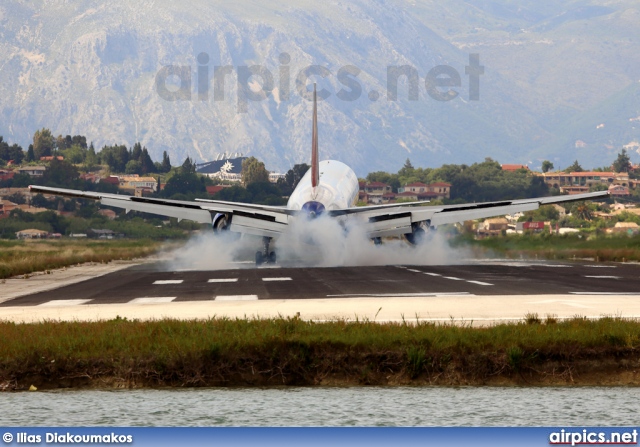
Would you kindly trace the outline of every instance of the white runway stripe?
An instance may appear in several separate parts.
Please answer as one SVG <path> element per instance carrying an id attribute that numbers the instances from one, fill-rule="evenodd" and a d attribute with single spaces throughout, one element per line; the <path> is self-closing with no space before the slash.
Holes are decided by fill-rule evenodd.
<path id="1" fill-rule="evenodd" d="M 415 269 L 407 269 L 407 271 L 409 271 L 418 273 L 422 273 L 422 271 Z"/>
<path id="2" fill-rule="evenodd" d="M 461 278 L 447 276 L 443 276 L 443 278 L 453 280 L 460 281 L 464 280 Z"/>
<path id="3" fill-rule="evenodd" d="M 489 286 L 493 286 L 493 284 L 485 282 L 472 280 L 467 280 L 467 282 L 480 285 Z"/>
<path id="4" fill-rule="evenodd" d="M 258 296 L 256 295 L 220 295 L 215 297 L 215 301 L 249 301 L 258 300 Z"/>
<path id="5" fill-rule="evenodd" d="M 269 278 L 262 278 L 262 281 L 290 281 L 293 279 L 290 277 L 273 277 Z"/>
<path id="6" fill-rule="evenodd" d="M 90 299 L 71 299 L 67 300 L 54 300 L 40 304 L 39 306 L 44 307 L 50 307 L 67 306 L 82 305 L 92 300 Z"/>
<path id="7" fill-rule="evenodd" d="M 238 278 L 222 278 L 218 279 L 210 279 L 209 278 L 208 283 L 226 283 L 237 282 L 238 280 Z"/>
<path id="8" fill-rule="evenodd" d="M 588 278 L 592 278 L 609 279 L 618 279 L 621 277 L 617 276 L 598 275 L 584 275 L 584 277 Z"/>
<path id="9" fill-rule="evenodd" d="M 179 284 L 183 283 L 183 280 L 158 280 L 154 281 L 153 285 L 158 285 L 175 284 Z"/>
<path id="10" fill-rule="evenodd" d="M 129 300 L 129 304 L 145 304 L 162 303 L 166 303 L 171 302 L 177 298 L 178 297 L 143 297 L 141 298 L 136 298 L 130 301 Z"/>
<path id="11" fill-rule="evenodd" d="M 424 274 L 432 276 L 441 276 L 443 275 L 435 273 L 429 272 L 423 272 Z"/>

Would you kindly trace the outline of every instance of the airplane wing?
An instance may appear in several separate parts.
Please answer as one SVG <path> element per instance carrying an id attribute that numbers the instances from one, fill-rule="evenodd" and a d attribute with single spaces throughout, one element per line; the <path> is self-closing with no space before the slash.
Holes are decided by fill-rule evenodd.
<path id="1" fill-rule="evenodd" d="M 408 203 L 383 205 L 379 207 L 361 207 L 330 211 L 329 214 L 338 215 L 356 215 L 367 220 L 367 233 L 372 238 L 379 237 L 398 236 L 411 233 L 414 225 L 424 223 L 428 226 L 436 227 L 440 225 L 453 223 L 476 219 L 485 218 L 534 210 L 543 205 L 584 200 L 589 200 L 608 197 L 609 191 L 596 192 L 576 195 L 544 197 L 527 199 L 454 205 L 432 206 L 415 206 L 417 203 Z"/>
<path id="2" fill-rule="evenodd" d="M 181 219 L 186 219 L 202 223 L 216 224 L 214 219 L 227 218 L 228 230 L 260 236 L 278 237 L 288 225 L 289 216 L 297 212 L 279 207 L 210 200 L 188 201 L 181 201 L 95 192 L 83 191 L 33 185 L 29 187 L 32 192 L 95 200 L 106 206 L 122 208 L 128 211 L 133 210 Z"/>

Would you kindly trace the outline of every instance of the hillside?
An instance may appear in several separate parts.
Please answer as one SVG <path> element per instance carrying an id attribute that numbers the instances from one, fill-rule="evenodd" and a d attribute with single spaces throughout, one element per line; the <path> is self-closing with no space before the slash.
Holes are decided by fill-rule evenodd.
<path id="1" fill-rule="evenodd" d="M 218 1 L 195 0 L 187 6 L 168 0 L 125 2 L 118 0 L 82 0 L 76 2 L 41 0 L 0 5 L 0 136 L 27 147 L 36 128 L 48 127 L 56 134 L 84 134 L 97 145 L 143 143 L 157 160 L 166 149 L 174 161 L 190 156 L 200 162 L 214 159 L 219 152 L 237 152 L 262 158 L 269 169 L 283 171 L 309 158 L 311 106 L 296 90 L 296 76 L 302 68 L 316 64 L 330 70 L 330 76 L 313 78 L 332 95 L 319 105 L 320 143 L 323 158 L 335 158 L 352 165 L 359 175 L 376 170 L 396 171 L 407 157 L 422 166 L 481 161 L 488 156 L 504 162 L 532 162 L 533 168 L 548 157 L 559 167 L 578 158 L 585 165 L 599 165 L 604 144 L 611 153 L 640 136 L 634 125 L 620 133 L 620 126 L 640 114 L 628 94 L 640 70 L 640 62 L 635 53 L 639 40 L 640 9 L 631 1 L 608 2 L 542 1 L 533 8 L 522 0 L 501 3 L 482 0 L 439 2 L 298 2 Z M 247 103 L 247 113 L 238 113 L 237 67 L 260 64 L 274 75 L 274 90 L 266 100 Z M 163 65 L 188 66 L 191 73 L 191 100 L 167 101 L 156 92 L 156 76 Z M 424 78 L 431 68 L 444 64 L 452 66 L 462 77 L 458 97 L 446 103 L 427 96 Z M 407 100 L 407 83 L 400 82 L 397 101 L 387 100 L 387 66 L 413 65 L 421 78 L 419 100 Z M 335 94 L 345 86 L 337 79 L 340 68 L 350 65 L 362 70 L 356 78 L 363 91 L 354 101 L 340 100 Z M 469 101 L 469 77 L 464 73 L 471 53 L 478 53 L 485 72 L 480 78 L 480 101 Z M 209 99 L 198 99 L 198 54 L 208 53 Z M 213 100 L 214 66 L 234 66 L 225 86 L 224 100 Z M 280 81 L 283 66 L 290 74 L 290 98 L 286 100 Z M 571 145 L 581 139 L 590 145 L 587 151 Z M 593 123 L 611 122 L 594 134 Z M 290 63 L 280 63 L 281 53 L 289 54 Z M 379 92 L 377 102 L 368 97 L 371 91 Z"/>

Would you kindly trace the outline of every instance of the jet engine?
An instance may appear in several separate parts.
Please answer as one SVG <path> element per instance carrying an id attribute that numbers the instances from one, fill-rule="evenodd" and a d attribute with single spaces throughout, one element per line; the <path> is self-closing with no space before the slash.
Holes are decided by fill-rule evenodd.
<path id="1" fill-rule="evenodd" d="M 417 222 L 412 224 L 412 232 L 404 234 L 405 239 L 412 245 L 417 245 L 421 243 L 426 239 L 426 235 L 430 228 L 430 221 L 424 222 Z"/>

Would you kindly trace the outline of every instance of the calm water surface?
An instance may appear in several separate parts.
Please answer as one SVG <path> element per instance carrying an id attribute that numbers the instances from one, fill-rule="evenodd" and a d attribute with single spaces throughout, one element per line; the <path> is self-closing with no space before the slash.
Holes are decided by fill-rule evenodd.
<path id="1" fill-rule="evenodd" d="M 0 426 L 48 426 L 69 425 L 92 426 L 374 426 L 491 426 L 514 425 L 539 426 L 562 425 L 639 425 L 640 388 L 472 388 L 355 387 L 351 388 L 212 389 L 26 392 L 0 394 Z"/>

